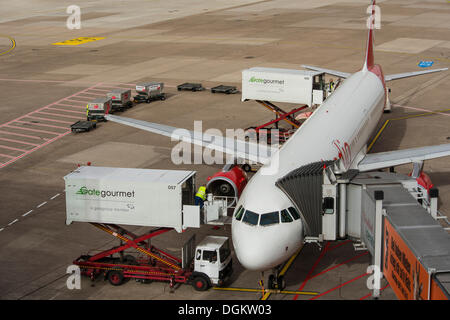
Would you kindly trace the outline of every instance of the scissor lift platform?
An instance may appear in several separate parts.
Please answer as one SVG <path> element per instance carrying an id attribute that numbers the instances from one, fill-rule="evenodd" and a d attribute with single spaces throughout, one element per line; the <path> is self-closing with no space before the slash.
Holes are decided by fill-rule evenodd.
<path id="1" fill-rule="evenodd" d="M 143 279 L 161 281 L 168 281 L 172 289 L 176 283 L 187 283 L 193 273 L 187 269 L 183 269 L 181 260 L 161 250 L 150 244 L 147 240 L 172 230 L 169 228 L 158 228 L 142 235 L 138 236 L 114 224 L 108 224 L 90 223 L 95 227 L 110 234 L 120 240 L 120 245 L 93 255 L 83 255 L 77 258 L 73 263 L 81 268 L 82 274 L 88 276 L 93 280 L 102 274 L 113 285 L 117 286 L 123 284 L 126 278 Z M 124 255 L 124 250 L 133 248 L 141 254 L 138 258 L 132 255 Z M 120 257 L 112 257 L 118 253 Z"/>
<path id="2" fill-rule="evenodd" d="M 115 286 L 123 284 L 126 279 L 133 279 L 144 283 L 154 281 L 169 282 L 172 292 L 176 284 L 190 284 L 198 291 L 203 291 L 214 285 L 222 285 L 232 275 L 232 263 L 231 256 L 222 261 L 222 257 L 213 266 L 224 266 L 217 271 L 218 277 L 203 270 L 198 271 L 197 266 L 200 262 L 198 258 L 194 264 L 194 255 L 195 251 L 202 253 L 203 249 L 220 248 L 215 243 L 211 244 L 207 241 L 217 241 L 221 243 L 220 250 L 229 242 L 228 238 L 222 237 L 207 237 L 195 248 L 195 236 L 191 237 L 183 247 L 182 260 L 152 245 L 149 240 L 173 229 L 164 227 L 155 229 L 139 236 L 114 224 L 90 223 L 95 227 L 111 235 L 120 240 L 120 245 L 93 255 L 82 255 L 72 262 L 81 269 L 81 274 L 89 277 L 94 281 L 97 277 L 102 276 Z M 137 256 L 125 254 L 126 249 L 134 249 L 138 252 Z"/>

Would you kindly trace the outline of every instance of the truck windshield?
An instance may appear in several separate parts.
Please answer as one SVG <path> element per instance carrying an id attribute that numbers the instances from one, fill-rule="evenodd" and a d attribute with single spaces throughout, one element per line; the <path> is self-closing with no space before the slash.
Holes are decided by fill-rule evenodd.
<path id="1" fill-rule="evenodd" d="M 225 261 L 227 259 L 231 252 L 229 247 L 229 243 L 230 242 L 226 241 L 219 250 L 220 260 L 221 263 Z"/>

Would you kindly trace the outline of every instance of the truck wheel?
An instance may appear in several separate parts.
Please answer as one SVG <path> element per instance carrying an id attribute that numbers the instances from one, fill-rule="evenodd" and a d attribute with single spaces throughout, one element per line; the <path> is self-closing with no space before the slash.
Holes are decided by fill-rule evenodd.
<path id="1" fill-rule="evenodd" d="M 146 101 L 145 99 L 146 103 L 150 103 L 150 99 L 146 99 Z"/>
<path id="2" fill-rule="evenodd" d="M 107 276 L 109 283 L 114 286 L 119 286 L 123 284 L 124 282 L 124 277 L 122 272 L 121 271 L 113 270 L 109 272 Z"/>
<path id="3" fill-rule="evenodd" d="M 160 98 L 160 100 L 165 100 L 166 98 L 163 94 Z"/>
<path id="4" fill-rule="evenodd" d="M 251 172 L 251 166 L 248 164 L 244 164 L 243 163 L 242 168 L 245 172 Z"/>
<path id="5" fill-rule="evenodd" d="M 204 277 L 198 276 L 196 277 L 195 277 L 192 283 L 192 287 L 193 286 L 195 290 L 200 291 L 204 291 L 208 289 L 209 285 L 207 281 Z"/>

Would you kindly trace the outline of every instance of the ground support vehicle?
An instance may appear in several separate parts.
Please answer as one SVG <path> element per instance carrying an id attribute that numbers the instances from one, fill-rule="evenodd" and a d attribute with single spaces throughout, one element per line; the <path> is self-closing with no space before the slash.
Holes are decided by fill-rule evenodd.
<path id="1" fill-rule="evenodd" d="M 79 266 L 82 274 L 94 280 L 101 275 L 115 286 L 121 285 L 128 279 L 135 279 L 144 283 L 154 281 L 160 281 L 169 282 L 172 291 L 177 284 L 190 284 L 198 291 L 204 291 L 214 285 L 222 286 L 232 274 L 232 263 L 229 239 L 225 237 L 208 236 L 195 247 L 195 235 L 188 240 L 182 250 L 182 260 L 152 245 L 149 240 L 159 235 L 172 230 L 171 228 L 158 228 L 139 236 L 132 233 L 115 224 L 108 224 L 90 223 L 95 227 L 119 239 L 120 245 L 93 255 L 81 255 L 72 264 Z M 126 249 L 135 249 L 139 255 L 124 254 Z"/>

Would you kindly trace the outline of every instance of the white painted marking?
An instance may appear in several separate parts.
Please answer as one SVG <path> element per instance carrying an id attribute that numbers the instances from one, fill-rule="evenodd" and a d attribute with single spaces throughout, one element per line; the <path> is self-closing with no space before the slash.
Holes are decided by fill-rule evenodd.
<path id="1" fill-rule="evenodd" d="M 47 201 L 44 202 L 37 206 L 37 208 L 39 208 L 47 203 Z"/>
<path id="2" fill-rule="evenodd" d="M 10 226 L 20 220 L 16 219 L 15 220 L 9 223 L 8 226 Z"/>
<path id="3" fill-rule="evenodd" d="M 59 196 L 61 194 L 59 193 L 55 195 L 49 200 L 52 200 Z"/>
<path id="4" fill-rule="evenodd" d="M 4 230 L 4 228 L 2 228 L 1 227 L 0 232 Z"/>
<path id="5" fill-rule="evenodd" d="M 26 213 L 21 216 L 25 216 L 24 217 L 26 216 L 34 210 L 31 210 Z"/>

